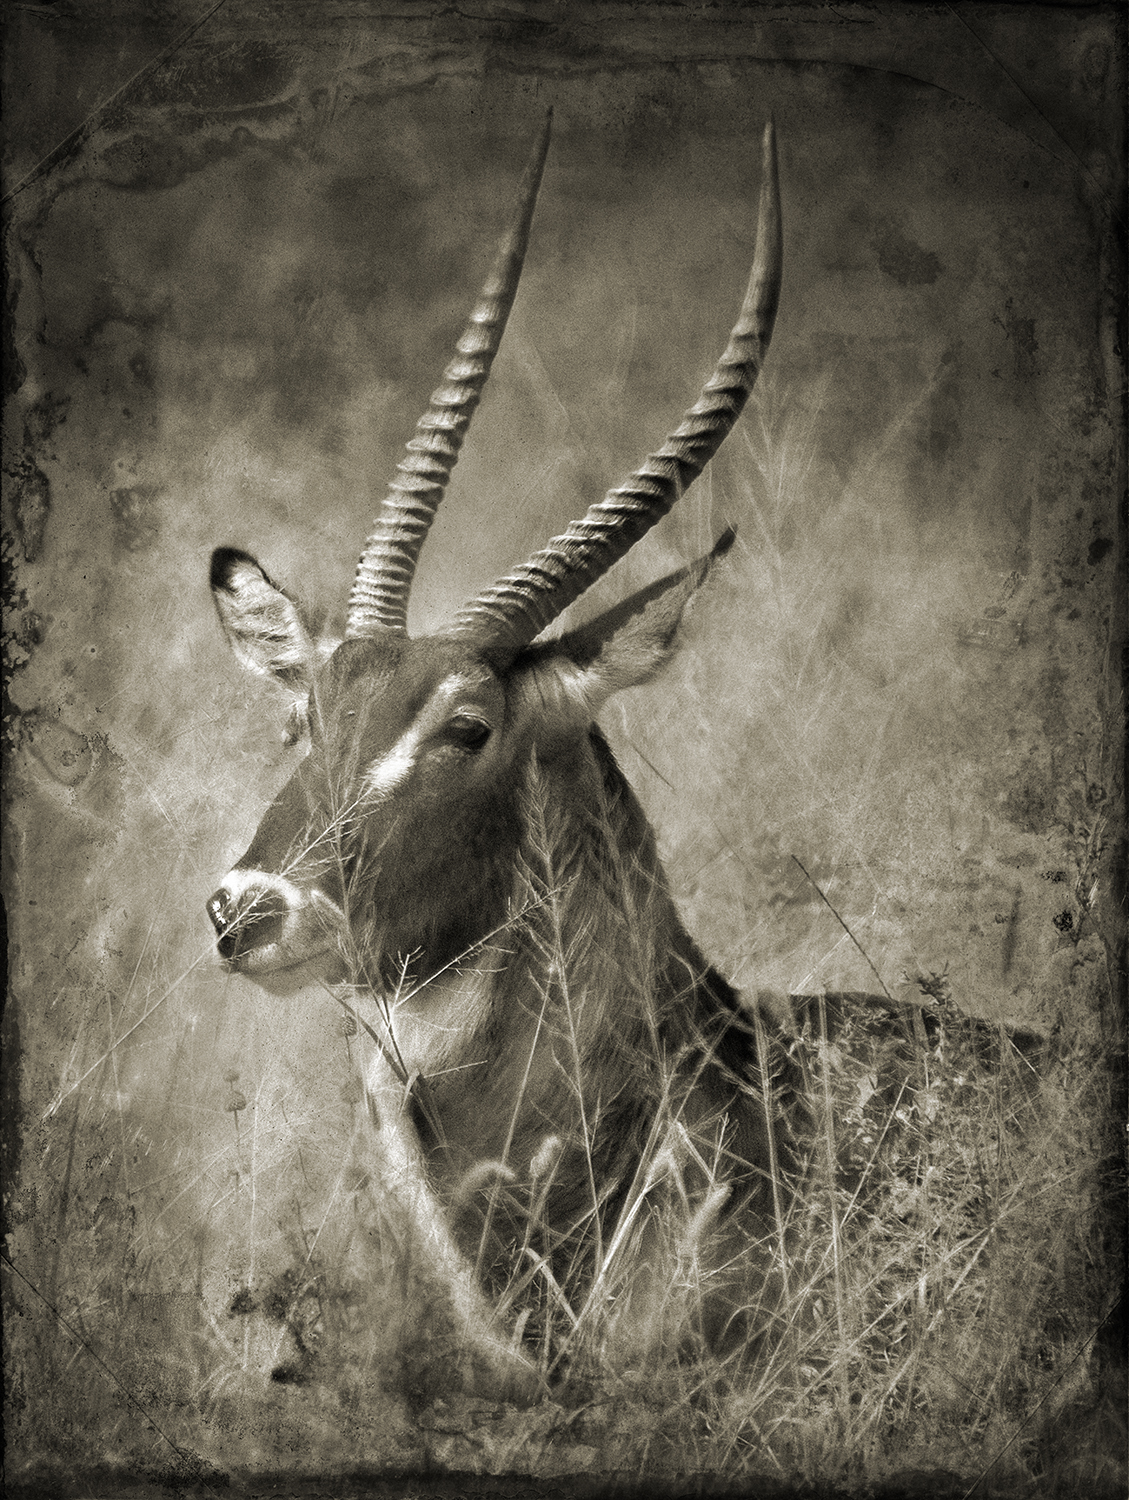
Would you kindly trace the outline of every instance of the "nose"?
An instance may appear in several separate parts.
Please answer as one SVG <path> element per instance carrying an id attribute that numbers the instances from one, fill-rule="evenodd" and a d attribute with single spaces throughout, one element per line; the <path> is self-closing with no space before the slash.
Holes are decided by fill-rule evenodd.
<path id="1" fill-rule="evenodd" d="M 218 951 L 223 958 L 230 960 L 281 940 L 288 908 L 284 899 L 279 893 L 270 889 L 246 889 L 236 894 L 222 886 L 207 900 L 206 909 L 218 936 Z"/>

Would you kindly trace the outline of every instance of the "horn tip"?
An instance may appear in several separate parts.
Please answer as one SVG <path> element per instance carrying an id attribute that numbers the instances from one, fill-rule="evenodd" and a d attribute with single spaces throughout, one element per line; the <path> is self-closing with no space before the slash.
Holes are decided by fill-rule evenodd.
<path id="1" fill-rule="evenodd" d="M 544 118 L 534 150 L 534 160 L 539 162 L 542 167 L 547 155 L 552 132 L 554 113 L 554 107 L 550 104 L 546 109 Z"/>
<path id="2" fill-rule="evenodd" d="M 725 529 L 714 544 L 709 555 L 711 561 L 716 561 L 726 556 L 732 548 L 736 540 L 737 530 L 735 525 L 730 524 Z"/>

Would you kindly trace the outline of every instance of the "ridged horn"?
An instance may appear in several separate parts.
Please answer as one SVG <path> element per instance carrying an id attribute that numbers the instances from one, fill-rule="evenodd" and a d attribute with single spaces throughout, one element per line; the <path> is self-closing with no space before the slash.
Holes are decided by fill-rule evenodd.
<path id="1" fill-rule="evenodd" d="M 513 222 L 500 244 L 490 272 L 441 382 L 408 445 L 360 558 L 349 600 L 345 638 L 362 638 L 386 630 L 406 634 L 408 600 L 419 554 L 457 459 L 496 354 L 517 291 L 550 138 L 552 115 L 550 108 L 523 177 Z"/>
<path id="2" fill-rule="evenodd" d="M 744 301 L 728 344 L 699 399 L 659 451 L 650 455 L 640 468 L 531 559 L 479 595 L 457 614 L 450 632 L 478 639 L 495 654 L 506 659 L 518 653 L 661 519 L 712 458 L 740 414 L 759 373 L 773 328 L 781 286 L 782 230 L 774 126 L 770 120 L 763 136 L 763 167 L 755 257 Z"/>

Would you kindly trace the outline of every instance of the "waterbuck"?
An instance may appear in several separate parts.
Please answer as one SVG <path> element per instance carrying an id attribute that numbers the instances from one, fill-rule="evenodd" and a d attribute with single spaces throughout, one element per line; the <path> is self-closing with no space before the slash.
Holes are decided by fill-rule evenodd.
<path id="1" fill-rule="evenodd" d="M 771 1317 L 760 1246 L 778 1244 L 780 1152 L 758 1060 L 759 1019 L 703 957 L 676 914 L 648 822 L 595 721 L 610 694 L 650 680 L 672 654 L 685 605 L 733 540 L 728 531 L 705 558 L 649 586 L 584 626 L 547 639 L 545 629 L 662 517 L 707 464 L 739 416 L 763 362 L 779 303 L 782 238 L 773 125 L 766 127 L 755 261 L 737 324 L 699 399 L 661 448 L 547 547 L 467 604 L 443 632 L 412 640 L 406 614 L 414 569 L 497 351 L 515 294 L 550 136 L 547 120 L 522 183 L 516 214 L 449 366 L 399 466 L 358 564 L 343 641 L 329 654 L 315 646 L 294 603 L 246 552 L 222 547 L 212 557 L 211 589 L 228 642 L 246 669 L 278 680 L 292 696 L 310 751 L 265 815 L 249 848 L 207 904 L 226 968 L 282 993 L 315 979 L 344 985 L 376 1044 L 367 1077 L 369 1105 L 379 1124 L 379 1176 L 442 1268 L 470 1332 L 489 1345 L 490 1305 L 520 1313 L 528 1343 L 563 1309 L 564 1345 L 586 1311 L 625 1349 L 643 1350 L 666 1338 L 742 1341 Z"/>

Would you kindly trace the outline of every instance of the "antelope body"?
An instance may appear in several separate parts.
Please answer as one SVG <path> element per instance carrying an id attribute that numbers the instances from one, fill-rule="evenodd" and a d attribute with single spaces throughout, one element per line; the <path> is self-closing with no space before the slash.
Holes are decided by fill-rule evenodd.
<path id="1" fill-rule="evenodd" d="M 542 631 L 663 515 L 712 456 L 744 406 L 771 335 L 780 285 L 781 237 L 773 128 L 766 128 L 757 251 L 745 301 L 728 347 L 699 400 L 661 450 L 547 548 L 464 608 L 445 632 L 410 639 L 405 618 L 413 569 L 497 349 L 517 284 L 549 138 L 547 121 L 522 185 L 517 213 L 461 341 L 399 468 L 357 569 L 344 641 L 324 659 L 291 601 L 248 554 L 226 547 L 213 554 L 211 582 L 220 620 L 240 661 L 289 689 L 310 736 L 310 752 L 265 815 L 249 849 L 208 903 L 226 967 L 281 992 L 316 978 L 344 981 L 377 1004 L 376 1056 L 369 1074 L 389 1183 L 448 1272 L 467 1318 L 487 1328 L 475 1285 L 517 1306 L 543 1293 L 606 1302 L 637 1344 L 663 1336 L 654 1289 L 692 1265 L 707 1284 L 699 1330 L 708 1339 L 750 1324 L 752 1246 L 771 1237 L 778 1148 L 759 1082 L 755 1027 L 732 988 L 703 958 L 683 927 L 668 891 L 649 824 L 594 721 L 610 694 L 652 678 L 672 653 L 684 607 L 733 536 L 727 532 L 709 556 L 636 594 L 588 625 L 549 640 Z M 652 1287 L 642 1296 L 612 1271 L 626 1266 Z M 679 1210 L 664 1229 L 655 1208 L 660 1199 Z"/>

